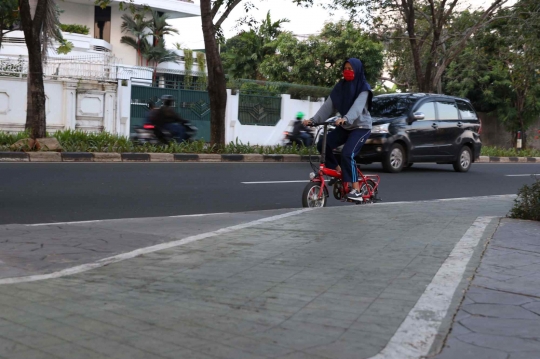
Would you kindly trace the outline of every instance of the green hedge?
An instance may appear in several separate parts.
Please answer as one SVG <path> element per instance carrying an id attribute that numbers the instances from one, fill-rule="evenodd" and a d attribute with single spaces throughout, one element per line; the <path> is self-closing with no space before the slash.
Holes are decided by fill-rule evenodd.
<path id="1" fill-rule="evenodd" d="M 320 98 L 326 98 L 330 93 L 332 89 L 323 87 L 311 86 L 294 84 L 279 82 L 274 82 L 239 79 L 228 79 L 227 88 L 240 91 L 241 93 L 262 95 L 271 96 L 278 96 L 281 94 L 290 94 L 292 99 L 301 99 L 305 100 L 309 98 L 312 101 L 316 101 Z"/>
<path id="2" fill-rule="evenodd" d="M 87 35 L 89 34 L 90 30 L 87 26 L 83 25 L 73 24 L 60 24 L 60 27 L 63 32 L 73 33 Z"/>

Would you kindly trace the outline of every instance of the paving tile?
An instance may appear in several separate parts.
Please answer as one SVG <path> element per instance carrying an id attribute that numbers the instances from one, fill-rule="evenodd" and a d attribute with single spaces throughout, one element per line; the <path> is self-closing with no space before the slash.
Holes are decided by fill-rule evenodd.
<path id="1" fill-rule="evenodd" d="M 498 318 L 476 317 L 473 316 L 462 320 L 459 322 L 468 329 L 477 333 L 488 334 L 521 338 L 526 338 L 533 339 L 540 338 L 540 320 L 537 319 L 533 320 L 509 318 Z"/>
<path id="2" fill-rule="evenodd" d="M 60 345 L 44 348 L 43 351 L 56 357 L 62 359 L 108 359 L 113 357 L 106 354 L 92 350 L 92 348 L 86 348 L 78 344 L 74 343 L 67 343 Z"/>
<path id="3" fill-rule="evenodd" d="M 522 308 L 518 306 L 511 305 L 491 304 L 469 304 L 461 306 L 464 311 L 472 315 L 487 317 L 498 318 L 530 319 L 535 320 L 540 320 L 540 316 L 532 312 Z"/>
<path id="4" fill-rule="evenodd" d="M 37 350 L 29 350 L 27 351 L 23 351 L 9 354 L 9 356 L 5 356 L 5 358 L 12 359 L 61 359 L 61 357 L 53 354 Z M 76 357 L 71 357 L 74 358 Z"/>
<path id="5" fill-rule="evenodd" d="M 9 357 L 15 353 L 27 351 L 32 350 L 32 348 L 17 341 L 13 340 L 12 339 L 0 336 L 0 357 Z"/>
<path id="6" fill-rule="evenodd" d="M 474 284 L 471 288 L 467 293 L 467 297 L 471 299 L 476 303 L 481 304 L 481 303 L 490 304 L 501 304 L 520 305 L 532 302 L 535 300 L 530 297 L 509 293 L 502 292 L 475 287 Z"/>
<path id="7" fill-rule="evenodd" d="M 490 335 L 478 333 L 473 333 L 457 336 L 456 338 L 461 341 L 480 347 L 504 351 L 511 353 L 513 352 L 528 351 L 535 351 L 540 353 L 540 342 L 534 339 L 525 339 L 514 337 L 495 335 Z"/>
<path id="8" fill-rule="evenodd" d="M 454 338 L 450 338 L 447 342 L 441 354 L 437 356 L 437 359 L 503 359 L 507 359 L 509 354 L 503 351 L 480 347 L 463 342 L 460 341 Z"/>

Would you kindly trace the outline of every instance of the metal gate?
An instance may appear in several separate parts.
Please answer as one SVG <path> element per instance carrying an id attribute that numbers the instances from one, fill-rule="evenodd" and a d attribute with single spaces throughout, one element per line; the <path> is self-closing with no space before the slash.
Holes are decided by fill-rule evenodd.
<path id="1" fill-rule="evenodd" d="M 281 117 L 281 97 L 277 96 L 256 94 L 245 94 L 241 92 L 239 99 L 239 120 L 242 125 L 274 126 L 278 123 Z"/>
<path id="2" fill-rule="evenodd" d="M 191 90 L 163 88 L 158 87 L 132 86 L 131 95 L 131 125 L 130 132 L 133 133 L 135 126 L 141 126 L 144 122 L 148 112 L 147 104 L 151 101 L 155 103 L 157 107 L 161 106 L 161 96 L 166 95 L 172 95 L 175 99 L 175 110 L 184 118 L 193 123 L 198 129 L 196 139 L 203 139 L 208 143 L 210 140 L 210 104 L 208 92 Z"/>

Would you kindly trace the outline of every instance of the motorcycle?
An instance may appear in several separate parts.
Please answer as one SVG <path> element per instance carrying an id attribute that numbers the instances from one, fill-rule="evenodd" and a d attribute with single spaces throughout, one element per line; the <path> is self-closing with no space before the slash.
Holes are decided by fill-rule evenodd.
<path id="1" fill-rule="evenodd" d="M 134 129 L 135 133 L 132 137 L 132 141 L 142 144 L 148 143 L 151 144 L 168 144 L 174 140 L 174 136 L 168 130 L 161 127 L 148 122 L 147 122 L 140 126 L 136 126 Z M 184 126 L 185 132 L 185 137 L 183 141 L 187 142 L 192 140 L 195 136 L 198 130 L 195 126 L 188 121 L 185 123 L 180 125 Z"/>
<path id="2" fill-rule="evenodd" d="M 307 131 L 295 129 L 295 126 L 299 126 L 302 122 L 300 120 L 293 125 L 293 131 L 284 131 L 284 138 L 283 140 L 284 146 L 291 146 L 294 144 L 299 147 L 303 146 L 308 147 L 314 144 L 314 136 L 311 131 Z"/>

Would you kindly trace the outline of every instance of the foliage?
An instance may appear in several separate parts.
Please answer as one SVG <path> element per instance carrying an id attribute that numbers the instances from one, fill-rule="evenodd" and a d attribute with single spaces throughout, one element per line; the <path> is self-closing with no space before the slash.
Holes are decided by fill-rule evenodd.
<path id="1" fill-rule="evenodd" d="M 205 90 L 207 86 L 206 65 L 206 61 L 205 54 L 201 52 L 196 52 L 196 57 L 198 68 L 198 70 L 201 75 L 199 77 L 198 76 L 196 89 L 201 90 Z"/>
<path id="2" fill-rule="evenodd" d="M 283 19 L 273 22 L 268 11 L 266 18 L 262 21 L 261 26 L 256 27 L 248 31 L 244 31 L 225 42 L 222 49 L 221 55 L 224 68 L 228 75 L 235 78 L 241 78 L 257 80 L 262 80 L 266 78 L 259 72 L 259 66 L 266 57 L 275 54 L 276 48 L 274 41 L 282 32 L 281 25 L 289 20 Z"/>
<path id="3" fill-rule="evenodd" d="M 90 30 L 86 25 L 72 24 L 60 24 L 60 29 L 64 32 L 88 35 Z"/>
<path id="4" fill-rule="evenodd" d="M 185 75 L 184 84 L 186 89 L 190 89 L 192 87 L 193 79 L 192 70 L 194 62 L 193 57 L 193 50 L 189 49 L 184 49 L 184 57 L 185 71 Z"/>
<path id="5" fill-rule="evenodd" d="M 511 218 L 540 221 L 540 178 L 535 176 L 535 182 L 531 185 L 525 185 L 519 189 L 518 196 L 514 201 L 514 205 L 508 216 Z"/>
<path id="6" fill-rule="evenodd" d="M 490 0 L 469 27 L 462 27 L 460 23 L 453 20 L 458 9 L 471 6 L 468 0 L 439 1 L 426 0 L 404 1 L 341 0 L 332 0 L 330 7 L 335 8 L 342 8 L 348 10 L 352 20 L 363 23 L 367 27 L 375 29 L 380 37 L 389 43 L 389 55 L 386 68 L 393 69 L 391 73 L 395 76 L 397 71 L 405 71 L 407 75 L 407 81 L 391 79 L 408 90 L 427 92 L 436 92 L 440 90 L 440 81 L 446 69 L 461 52 L 469 38 L 493 18 L 497 10 L 510 0 Z"/>
<path id="7" fill-rule="evenodd" d="M 482 146 L 481 153 L 482 156 L 506 157 L 540 157 L 540 150 L 530 148 L 518 150 L 514 148 L 511 149 L 495 147 L 487 146 Z"/>
<path id="8" fill-rule="evenodd" d="M 304 41 L 299 40 L 290 33 L 283 33 L 274 41 L 277 53 L 272 56 L 267 56 L 260 67 L 260 72 L 271 81 L 278 81 L 327 87 L 333 87 L 341 77 L 342 65 L 348 58 L 355 57 L 363 61 L 368 81 L 374 85 L 380 75 L 383 64 L 383 46 L 358 27 L 349 22 L 341 21 L 337 23 L 326 23 L 319 35 L 310 37 Z"/>
<path id="9" fill-rule="evenodd" d="M 227 87 L 234 90 L 238 90 L 242 93 L 263 95 L 270 96 L 277 96 L 281 94 L 290 94 L 292 99 L 305 99 L 310 98 L 310 100 L 316 101 L 321 98 L 329 96 L 331 88 L 313 86 L 294 84 L 282 82 L 259 81 L 244 79 L 232 79 L 228 82 Z"/>
<path id="10" fill-rule="evenodd" d="M 121 26 L 122 32 L 127 32 L 132 34 L 132 36 L 122 36 L 121 42 L 135 49 L 137 52 L 139 64 L 142 65 L 144 57 L 147 66 L 151 64 L 153 68 L 153 80 L 155 81 L 158 65 L 167 62 L 179 62 L 180 58 L 174 50 L 166 49 L 164 36 L 179 32 L 175 28 L 168 24 L 169 14 L 164 14 L 160 15 L 157 11 L 150 11 L 150 19 L 145 19 L 149 11 L 145 8 L 136 10 L 132 15 L 126 14 L 121 15 L 123 22 Z M 150 36 L 151 41 L 147 40 Z"/>
<path id="11" fill-rule="evenodd" d="M 238 140 L 222 145 L 210 145 L 203 140 L 181 143 L 173 143 L 165 145 L 138 144 L 125 137 L 111 134 L 106 132 L 98 133 L 91 133 L 74 130 L 65 130 L 47 134 L 50 137 L 55 137 L 66 152 L 116 152 L 161 153 L 206 153 L 229 154 L 297 154 L 304 155 L 317 153 L 314 147 L 307 148 L 305 147 L 289 146 L 260 146 L 245 144 Z M 10 151 L 9 146 L 21 139 L 28 138 L 30 133 L 23 132 L 16 134 L 11 134 L 0 132 L 0 151 Z"/>
<path id="12" fill-rule="evenodd" d="M 507 129 L 515 133 L 519 130 L 526 131 L 530 126 L 540 115 L 540 49 L 537 44 L 540 39 L 540 7 L 532 0 L 520 0 L 514 9 L 502 11 L 500 19 L 491 23 L 472 40 L 449 70 L 445 79 L 445 91 L 450 94 L 470 98 L 477 110 L 486 112 L 495 110 L 499 119 L 504 123 Z"/>
<path id="13" fill-rule="evenodd" d="M 143 53 L 150 45 L 146 38 L 148 35 L 148 29 L 151 25 L 151 21 L 145 18 L 145 11 L 141 11 L 131 15 L 124 13 L 121 18 L 123 21 L 121 25 L 121 31 L 124 32 L 129 33 L 133 36 L 122 36 L 121 40 L 120 42 L 134 48 L 137 52 L 139 66 L 142 65 Z"/>
<path id="14" fill-rule="evenodd" d="M 8 33 L 14 30 L 15 27 L 20 20 L 19 16 L 18 5 L 18 0 L 2 0 L 0 3 L 0 49 L 2 46 L 2 41 L 4 36 Z"/>

